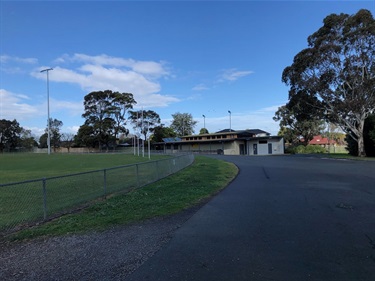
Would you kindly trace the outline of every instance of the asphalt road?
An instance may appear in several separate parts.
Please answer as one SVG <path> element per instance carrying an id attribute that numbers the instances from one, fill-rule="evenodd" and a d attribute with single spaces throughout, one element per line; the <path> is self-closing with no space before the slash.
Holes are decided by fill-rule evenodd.
<path id="1" fill-rule="evenodd" d="M 127 280 L 260 280 L 264 281 L 273 280 L 299 281 L 310 280 L 338 280 L 342 281 L 375 280 L 375 162 L 334 160 L 303 157 L 280 156 L 254 157 L 228 156 L 215 156 L 237 164 L 240 169 L 240 174 L 226 189 L 216 196 L 185 223 L 165 246 L 133 273 Z"/>

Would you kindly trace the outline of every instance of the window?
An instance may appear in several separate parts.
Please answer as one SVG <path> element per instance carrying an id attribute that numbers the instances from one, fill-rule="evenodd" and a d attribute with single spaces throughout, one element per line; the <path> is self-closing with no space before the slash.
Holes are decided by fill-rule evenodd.
<path id="1" fill-rule="evenodd" d="M 267 140 L 259 140 L 259 144 L 267 144 Z"/>

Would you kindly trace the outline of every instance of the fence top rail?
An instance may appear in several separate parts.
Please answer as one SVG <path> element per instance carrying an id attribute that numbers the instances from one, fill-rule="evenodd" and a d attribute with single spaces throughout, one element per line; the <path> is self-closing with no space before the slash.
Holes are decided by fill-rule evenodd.
<path id="1" fill-rule="evenodd" d="M 168 158 L 143 162 L 118 166 L 89 171 L 70 174 L 58 176 L 49 177 L 45 177 L 36 179 L 28 180 L 17 182 L 12 182 L 8 183 L 0 184 L 0 187 L 8 186 L 12 186 L 22 184 L 30 183 L 35 182 L 39 182 L 45 180 L 51 180 L 55 179 L 64 178 L 80 175 L 95 173 L 111 170 L 119 169 L 139 165 L 144 165 L 156 162 L 169 161 L 167 160 L 175 159 L 186 156 L 191 154 L 189 153 L 186 154 L 183 154 L 177 155 L 171 158 Z"/>

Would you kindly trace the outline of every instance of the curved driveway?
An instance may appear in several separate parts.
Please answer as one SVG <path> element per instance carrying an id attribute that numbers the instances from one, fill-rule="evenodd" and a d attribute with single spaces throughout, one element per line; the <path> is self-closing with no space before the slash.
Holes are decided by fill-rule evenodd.
<path id="1" fill-rule="evenodd" d="M 304 157 L 280 156 L 253 157 L 235 156 L 214 156 L 234 163 L 241 169 L 238 177 L 224 190 L 203 207 L 177 231 L 171 241 L 131 275 L 127 280 L 263 280 L 284 280 L 288 281 L 317 280 L 375 280 L 375 162 L 334 160 Z"/>

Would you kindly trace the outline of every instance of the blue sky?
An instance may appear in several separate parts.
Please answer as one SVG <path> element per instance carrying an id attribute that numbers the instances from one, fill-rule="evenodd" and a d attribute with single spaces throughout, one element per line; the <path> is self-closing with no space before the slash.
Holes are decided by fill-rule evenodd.
<path id="1" fill-rule="evenodd" d="M 276 135 L 279 128 L 272 118 L 278 107 L 286 103 L 288 99 L 288 89 L 281 81 L 281 75 L 284 68 L 292 63 L 293 58 L 298 52 L 307 47 L 307 37 L 321 27 L 324 17 L 332 13 L 343 13 L 353 14 L 363 7 L 375 14 L 375 1 L 172 1 L 6 1 L 0 0 L 0 119 L 17 120 L 22 127 L 29 129 L 38 137 L 42 134 L 47 122 L 47 100 L 46 73 L 39 73 L 42 69 L 53 67 L 49 74 L 50 104 L 50 116 L 64 122 L 62 132 L 76 132 L 83 123 L 83 97 L 94 90 L 109 90 L 132 93 L 138 103 L 136 108 L 152 109 L 160 115 L 164 124 L 168 126 L 172 119 L 171 114 L 178 112 L 190 112 L 198 123 L 195 129 L 197 133 L 203 126 L 203 114 L 207 128 L 211 133 L 229 127 L 229 109 L 231 113 L 232 129 L 262 129 Z"/>

